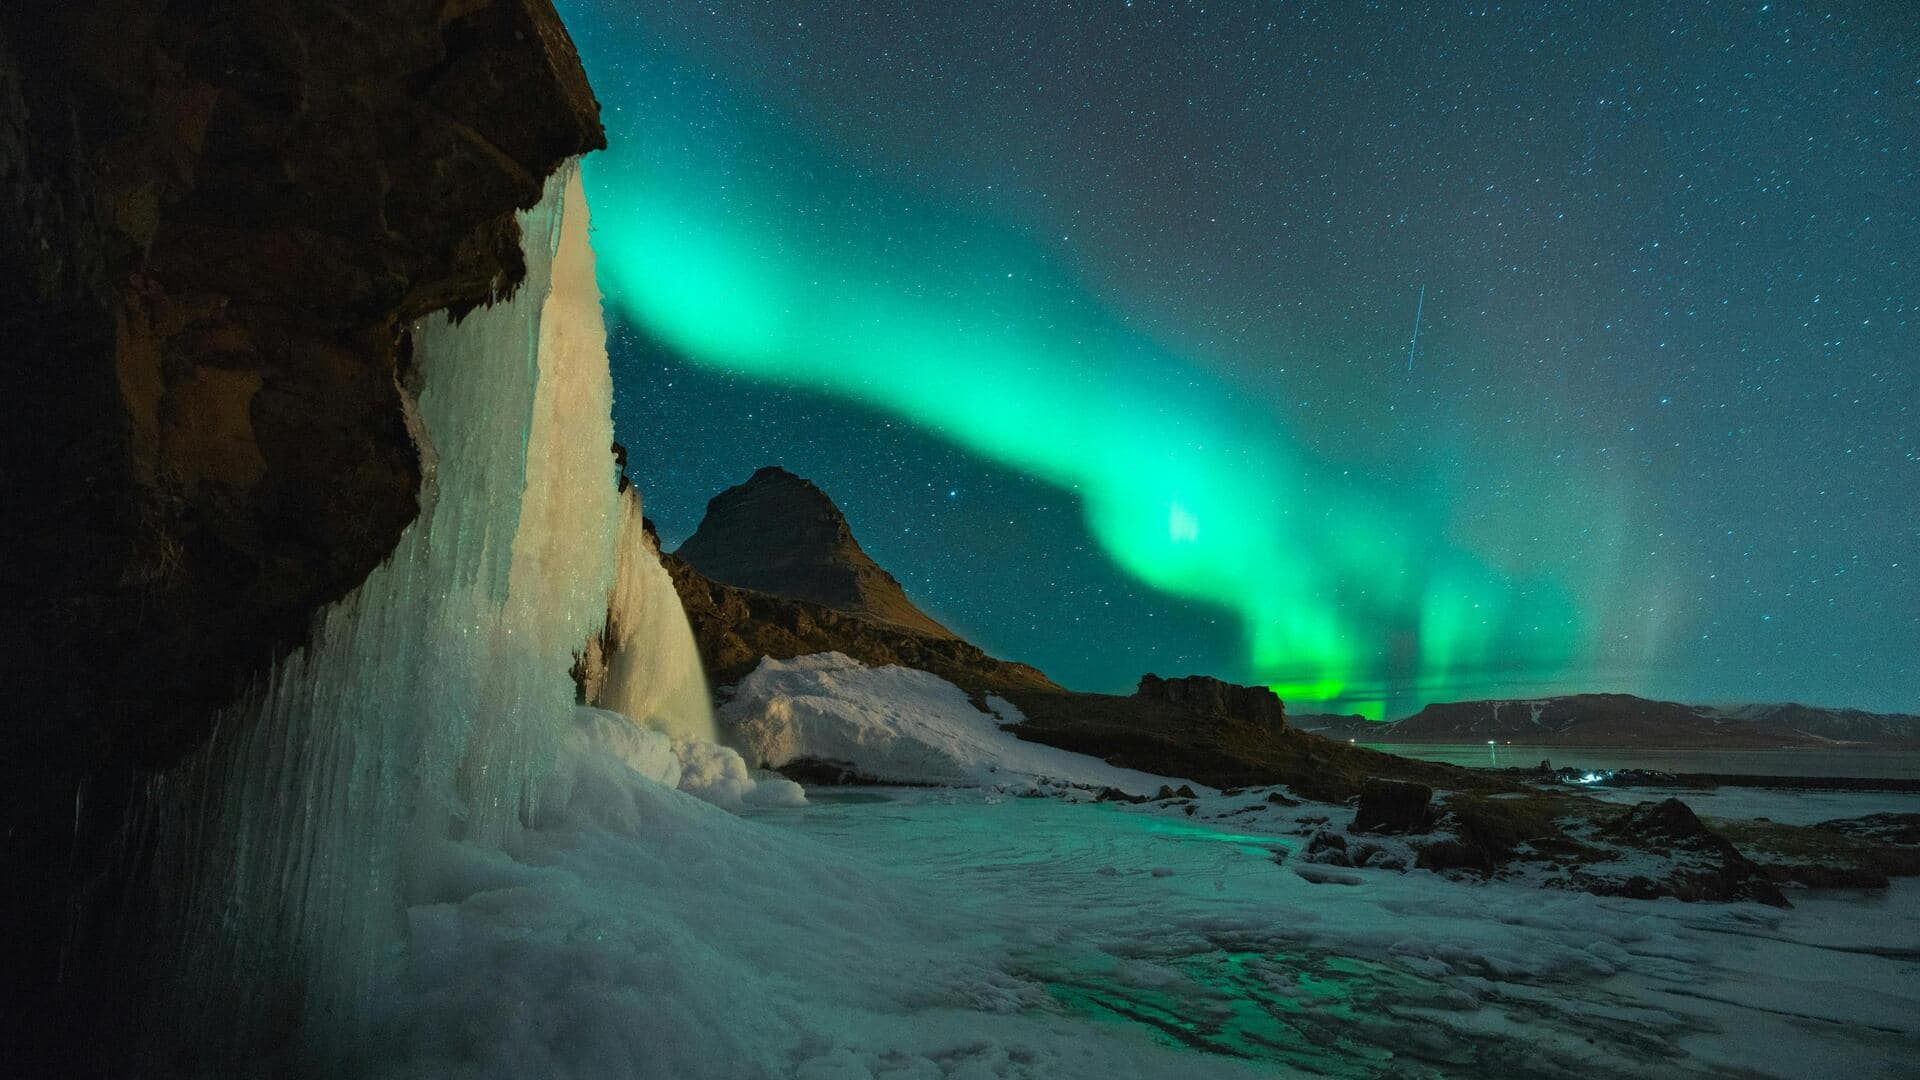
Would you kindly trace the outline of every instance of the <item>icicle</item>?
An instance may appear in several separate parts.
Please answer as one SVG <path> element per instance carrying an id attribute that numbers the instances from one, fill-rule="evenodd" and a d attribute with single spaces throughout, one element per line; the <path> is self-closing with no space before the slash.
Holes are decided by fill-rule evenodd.
<path id="1" fill-rule="evenodd" d="M 437 852 L 452 838 L 498 845 L 520 828 L 572 713 L 571 653 L 604 619 L 621 519 L 611 457 L 611 389 L 584 199 L 571 165 L 549 180 L 543 202 L 520 217 L 528 273 L 514 297 L 455 322 L 438 315 L 414 326 L 419 423 L 427 445 L 420 513 L 389 558 L 355 592 L 325 612 L 308 646 L 284 660 L 197 759 L 146 784 L 127 831 L 150 875 L 143 898 L 167 982 L 155 989 L 150 1032 L 201 1062 L 250 1060 L 267 1048 L 322 1063 L 369 1031 L 375 987 L 400 953 L 404 904 L 433 890 Z"/>

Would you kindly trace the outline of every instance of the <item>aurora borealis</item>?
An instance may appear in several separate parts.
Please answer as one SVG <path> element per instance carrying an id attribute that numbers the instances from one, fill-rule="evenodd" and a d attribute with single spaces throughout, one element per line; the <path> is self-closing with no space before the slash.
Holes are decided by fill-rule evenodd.
<path id="1" fill-rule="evenodd" d="M 1914 536 L 1893 503 L 1916 485 L 1910 273 L 1894 245 L 1916 230 L 1880 187 L 1912 183 L 1911 131 L 1823 155 L 1749 115 L 1775 88 L 1727 82 L 1743 67 L 1804 83 L 1872 44 L 1869 25 L 1838 29 L 1786 13 L 1766 17 L 1827 40 L 1796 69 L 1763 23 L 1716 55 L 1703 24 L 1674 46 L 1628 14 L 1592 25 L 1582 15 L 1341 14 L 1337 7 L 1214 14 L 1182 5 L 1084 4 L 1041 13 L 941 5 L 880 16 L 849 5 L 687 5 L 581 0 L 563 6 L 602 102 L 612 148 L 587 163 L 603 284 L 633 357 L 617 419 L 630 446 L 670 429 L 714 467 L 638 476 L 666 536 L 685 536 L 707 495 L 744 477 L 739 445 L 815 477 L 840 501 L 866 544 L 932 609 L 993 650 L 1115 689 L 1158 661 L 1168 638 L 1117 612 L 1110 626 L 954 602 L 968 578 L 923 588 L 999 519 L 1045 521 L 990 553 L 1007 589 L 1046 597 L 1070 561 L 1103 560 L 1145 589 L 1124 603 L 1226 614 L 1189 669 L 1274 685 L 1295 710 L 1401 715 L 1429 701 L 1587 689 L 1912 706 L 1914 676 L 1885 670 L 1915 633 Z M 895 421 L 951 448 L 836 481 L 808 462 L 870 456 Z M 730 394 L 811 412 L 789 445 L 719 427 Z M 1871 399 L 1846 417 L 1845 454 L 1809 449 L 1782 420 L 1843 397 Z M 1792 217 L 1831 171 L 1879 169 L 1829 224 Z M 1832 535 L 1817 501 L 1845 486 L 1854 520 L 1891 538 L 1892 554 Z M 992 485 L 1026 500 L 939 518 L 898 508 L 956 502 Z M 1859 75 L 1830 107 L 1914 111 L 1911 86 L 1880 103 Z M 1683 142 L 1720 131 L 1720 156 L 1692 161 Z M 1424 288 L 1419 361 L 1408 371 L 1408 336 Z M 646 413 L 649 399 L 679 411 L 664 424 Z"/>

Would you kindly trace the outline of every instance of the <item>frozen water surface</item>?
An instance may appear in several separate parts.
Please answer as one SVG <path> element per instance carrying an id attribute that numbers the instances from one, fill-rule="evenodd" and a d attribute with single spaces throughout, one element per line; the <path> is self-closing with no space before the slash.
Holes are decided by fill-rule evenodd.
<path id="1" fill-rule="evenodd" d="M 1309 866 L 1295 850 L 1311 817 L 1344 828 L 1346 808 L 1266 804 L 1263 791 L 1203 796 L 1192 803 L 1136 806 L 974 789 L 816 789 L 804 806 L 726 812 L 638 774 L 578 729 L 542 802 L 542 820 L 505 853 L 476 848 L 450 866 L 439 895 L 410 909 L 408 970 L 383 999 L 383 1028 L 370 1056 L 384 1075 L 754 1077 L 1626 1076 L 1900 1076 L 1920 1057 L 1920 891 L 1908 881 L 1881 895 L 1797 895 L 1795 909 L 1604 899 L 1510 883 L 1482 885 L 1415 872 Z"/>
<path id="2" fill-rule="evenodd" d="M 1327 1075 L 1811 1075 L 1910 1076 L 1920 1041 L 1920 887 L 1905 881 L 1883 896 L 1798 896 L 1796 909 L 1638 901 L 1451 881 L 1424 872 L 1342 871 L 1354 884 L 1314 884 L 1274 857 L 1301 841 L 1275 832 L 1316 807 L 1270 811 L 1273 830 L 1211 822 L 1166 809 L 950 792 L 894 791 L 886 803 L 815 798 L 809 807 L 762 815 L 760 821 L 836 848 L 899 880 L 903 894 L 928 894 L 976 956 L 992 956 L 1014 980 L 1038 985 L 1046 1000 L 1030 1008 L 1088 1018 L 1114 1040 L 1144 1038 L 1185 1053 Z M 1262 801 L 1256 793 L 1200 800 L 1201 816 Z"/>

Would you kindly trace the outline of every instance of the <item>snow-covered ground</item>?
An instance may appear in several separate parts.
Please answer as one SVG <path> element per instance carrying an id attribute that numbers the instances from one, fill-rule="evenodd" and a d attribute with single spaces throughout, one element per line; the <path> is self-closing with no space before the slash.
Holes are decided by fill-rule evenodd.
<path id="1" fill-rule="evenodd" d="M 1153 794 L 1168 778 L 1114 767 L 1094 758 L 1020 740 L 1001 728 L 1025 720 L 1016 707 L 998 696 L 984 696 L 985 712 L 964 691 L 931 673 L 900 667 L 869 667 L 840 653 L 824 653 L 782 661 L 768 658 L 737 686 L 717 716 L 726 740 L 739 748 L 752 765 L 776 769 L 803 758 L 853 766 L 865 777 L 903 784 L 987 786 L 1052 789 L 1065 786 L 1114 787 L 1133 794 Z"/>
<path id="2" fill-rule="evenodd" d="M 866 767 L 895 763 L 971 787 L 814 790 L 805 804 L 726 811 L 667 785 L 679 757 L 583 713 L 532 830 L 507 854 L 450 846 L 436 885 L 409 911 L 413 948 L 385 1003 L 380 1036 L 358 1068 L 388 1075 L 750 1077 L 1235 1077 L 1298 1071 L 1337 1076 L 1901 1076 L 1920 1058 L 1920 882 L 1868 896 L 1796 894 L 1794 909 L 1608 899 L 1511 883 L 1475 884 L 1418 872 L 1318 866 L 1300 849 L 1316 826 L 1343 830 L 1351 809 L 1270 801 L 1263 790 L 1139 805 L 1092 802 L 1085 791 L 1026 782 L 1036 776 L 1115 784 L 1105 765 L 1008 739 L 993 718 L 921 679 L 819 663 L 780 666 L 750 700 L 787 708 L 795 746 L 840 748 Z M 1822 817 L 1881 809 L 1869 795 Z"/>

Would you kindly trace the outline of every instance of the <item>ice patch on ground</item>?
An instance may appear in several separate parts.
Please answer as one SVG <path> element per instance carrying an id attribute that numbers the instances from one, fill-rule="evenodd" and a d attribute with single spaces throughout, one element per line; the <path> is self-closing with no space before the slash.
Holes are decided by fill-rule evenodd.
<path id="1" fill-rule="evenodd" d="M 1098 759 L 1020 740 L 1000 727 L 1025 720 L 1012 704 L 992 694 L 983 699 L 989 711 L 977 707 L 964 690 L 930 673 L 901 667 L 869 667 L 840 653 L 822 653 L 784 661 L 767 658 L 740 683 L 718 714 L 725 741 L 739 747 L 751 764 L 774 769 L 799 761 L 830 762 L 877 782 L 923 785 L 1025 788 L 1062 786 L 1113 787 L 1132 794 L 1151 794 L 1174 779 L 1111 766 Z"/>

